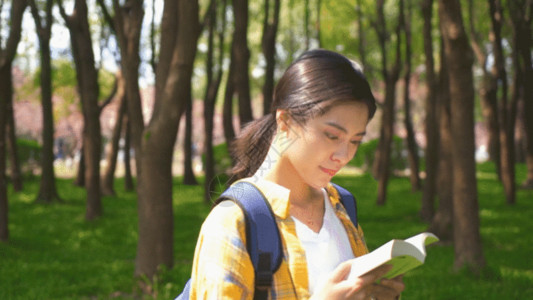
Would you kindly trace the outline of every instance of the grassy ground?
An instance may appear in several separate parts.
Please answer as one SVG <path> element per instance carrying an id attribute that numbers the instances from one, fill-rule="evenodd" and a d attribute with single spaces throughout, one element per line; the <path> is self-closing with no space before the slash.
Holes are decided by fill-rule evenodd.
<path id="1" fill-rule="evenodd" d="M 35 179 L 26 182 L 23 193 L 9 193 L 9 210 L 10 238 L 8 243 L 0 243 L 0 299 L 136 299 L 133 276 L 137 235 L 136 194 L 123 192 L 121 180 L 117 181 L 117 196 L 103 198 L 104 216 L 93 222 L 84 221 L 85 207 L 85 191 L 73 185 L 71 180 L 58 180 L 58 189 L 65 200 L 63 204 L 44 205 L 33 203 L 40 183 Z M 483 248 L 488 267 L 479 277 L 465 271 L 455 272 L 453 268 L 453 246 L 430 247 L 426 264 L 405 276 L 406 289 L 401 299 L 533 299 L 533 261 L 530 256 L 533 251 L 533 191 L 518 190 L 517 205 L 511 206 L 504 204 L 503 191 L 490 164 L 478 165 L 478 182 Z M 421 194 L 410 192 L 410 184 L 406 178 L 393 178 L 390 183 L 387 206 L 377 207 L 375 203 L 377 183 L 367 175 L 338 177 L 334 180 L 354 192 L 358 199 L 359 219 L 365 231 L 368 246 L 372 249 L 393 238 L 405 238 L 424 230 L 426 226 L 417 216 Z M 175 267 L 170 270 L 164 270 L 153 287 L 154 294 L 143 298 L 171 299 L 177 295 L 190 274 L 190 265 L 199 228 L 210 208 L 202 203 L 202 187 L 182 186 L 177 178 L 175 186 Z M 525 166 L 518 165 L 517 181 L 521 182 L 525 177 Z"/>

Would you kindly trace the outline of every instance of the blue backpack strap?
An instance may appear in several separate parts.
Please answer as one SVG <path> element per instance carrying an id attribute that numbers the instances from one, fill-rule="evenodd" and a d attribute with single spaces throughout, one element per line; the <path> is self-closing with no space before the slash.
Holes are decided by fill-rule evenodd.
<path id="1" fill-rule="evenodd" d="M 350 192 L 346 189 L 334 183 L 331 183 L 336 189 L 338 191 L 340 198 L 341 203 L 342 203 L 346 210 L 352 222 L 356 228 L 358 227 L 357 212 L 357 207 L 356 200 L 352 193 Z"/>
<path id="2" fill-rule="evenodd" d="M 255 273 L 255 290 L 254 299 L 266 299 L 273 282 L 273 275 L 280 266 L 283 252 L 280 234 L 272 211 L 269 204 L 264 196 L 253 184 L 241 181 L 236 183 L 231 186 L 220 196 L 219 201 L 226 199 L 230 199 L 240 206 L 245 216 L 247 249 L 254 267 Z"/>

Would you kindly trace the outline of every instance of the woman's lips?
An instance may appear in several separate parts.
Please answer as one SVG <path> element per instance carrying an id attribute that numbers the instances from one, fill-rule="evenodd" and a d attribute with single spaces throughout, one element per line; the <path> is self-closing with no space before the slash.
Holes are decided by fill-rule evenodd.
<path id="1" fill-rule="evenodd" d="M 324 168 L 325 167 L 320 167 L 320 169 L 326 173 L 331 176 L 334 176 L 338 171 L 339 170 L 335 170 Z"/>

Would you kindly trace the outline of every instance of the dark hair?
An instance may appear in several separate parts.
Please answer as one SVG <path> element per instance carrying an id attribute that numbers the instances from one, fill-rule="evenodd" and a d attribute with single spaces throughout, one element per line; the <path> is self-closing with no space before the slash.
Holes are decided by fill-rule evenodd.
<path id="1" fill-rule="evenodd" d="M 365 103 L 368 107 L 368 116 L 370 121 L 376 110 L 376 104 L 368 82 L 357 65 L 342 55 L 328 50 L 318 49 L 305 52 L 289 66 L 279 81 L 275 89 L 270 113 L 261 118 L 247 123 L 231 146 L 232 155 L 236 160 L 236 164 L 232 170 L 232 179 L 235 180 L 253 175 L 261 165 L 269 149 L 276 131 L 276 114 L 277 108 L 286 111 L 293 120 L 303 125 L 311 118 L 323 115 L 334 105 L 340 102 L 354 102 Z"/>

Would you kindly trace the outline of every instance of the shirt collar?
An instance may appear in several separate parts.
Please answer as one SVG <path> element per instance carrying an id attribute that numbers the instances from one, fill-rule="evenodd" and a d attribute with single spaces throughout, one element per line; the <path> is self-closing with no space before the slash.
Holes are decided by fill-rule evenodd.
<path id="1" fill-rule="evenodd" d="M 274 214 L 280 218 L 285 219 L 290 216 L 289 211 L 289 200 L 290 190 L 283 186 L 258 176 L 241 179 L 240 181 L 245 181 L 254 185 L 263 193 L 270 205 Z M 330 203 L 336 212 L 339 208 L 340 202 L 337 190 L 329 183 L 328 183 L 326 187 Z"/>

